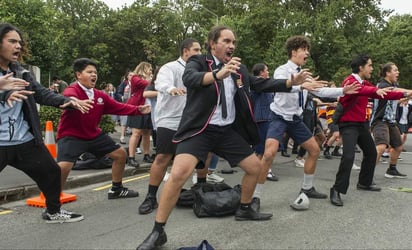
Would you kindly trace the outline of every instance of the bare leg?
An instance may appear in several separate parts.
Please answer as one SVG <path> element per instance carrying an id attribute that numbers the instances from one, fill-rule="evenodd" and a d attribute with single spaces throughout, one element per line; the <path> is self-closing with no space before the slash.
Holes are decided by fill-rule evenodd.
<path id="1" fill-rule="evenodd" d="M 180 154 L 175 156 L 174 162 L 171 171 L 168 181 L 166 182 L 161 194 L 160 198 L 159 205 L 156 216 L 156 222 L 165 223 L 170 215 L 177 201 L 180 194 L 180 190 L 195 168 L 196 164 L 198 163 L 198 159 L 192 155 L 188 154 Z"/>

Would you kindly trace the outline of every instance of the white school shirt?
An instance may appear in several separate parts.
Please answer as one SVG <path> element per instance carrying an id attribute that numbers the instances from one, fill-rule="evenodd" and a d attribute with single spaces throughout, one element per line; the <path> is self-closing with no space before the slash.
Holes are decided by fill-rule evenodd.
<path id="1" fill-rule="evenodd" d="M 270 109 L 276 114 L 282 116 L 284 120 L 293 121 L 293 116 L 301 116 L 303 111 L 304 105 L 306 102 L 308 92 L 307 90 L 301 90 L 299 86 L 292 86 L 291 92 L 276 92 L 274 97 L 274 101 L 270 105 Z M 299 66 L 290 60 L 285 64 L 280 66 L 275 70 L 274 75 L 274 79 L 291 79 L 292 74 L 298 73 Z M 336 98 L 343 95 L 343 88 L 320 88 L 315 91 L 310 92 L 316 96 Z M 303 103 L 302 107 L 299 106 L 299 92 L 303 92 Z"/>

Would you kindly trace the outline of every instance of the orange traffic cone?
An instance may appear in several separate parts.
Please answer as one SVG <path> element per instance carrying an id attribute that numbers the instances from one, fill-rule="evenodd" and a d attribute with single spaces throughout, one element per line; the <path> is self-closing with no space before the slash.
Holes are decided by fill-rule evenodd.
<path id="1" fill-rule="evenodd" d="M 46 123 L 45 140 L 45 145 L 48 149 L 53 158 L 56 160 L 57 156 L 57 153 L 55 140 L 52 121 L 47 121 Z M 41 207 L 45 208 L 46 206 L 44 194 L 41 191 L 40 196 L 32 198 L 30 198 L 26 200 L 26 204 L 30 206 Z M 60 202 L 61 204 L 70 202 L 75 201 L 77 200 L 77 196 L 72 194 L 69 194 L 61 192 L 60 195 Z"/>
<path id="2" fill-rule="evenodd" d="M 50 153 L 55 160 L 57 159 L 57 151 L 56 147 L 54 134 L 52 121 L 46 121 L 45 139 L 44 141 L 45 145 L 48 149 Z"/>

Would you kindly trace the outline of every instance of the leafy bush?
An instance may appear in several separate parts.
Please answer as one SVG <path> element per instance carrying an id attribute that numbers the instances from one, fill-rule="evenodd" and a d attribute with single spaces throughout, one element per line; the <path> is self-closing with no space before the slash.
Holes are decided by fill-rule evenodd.
<path id="1" fill-rule="evenodd" d="M 47 106 L 41 106 L 40 109 L 39 113 L 41 128 L 45 128 L 46 121 L 52 121 L 53 125 L 53 128 L 55 132 L 57 131 L 57 127 L 59 122 L 62 111 L 63 110 L 58 108 Z M 104 115 L 99 125 L 103 132 L 106 133 L 110 133 L 115 132 L 115 124 L 112 120 L 110 115 Z"/>

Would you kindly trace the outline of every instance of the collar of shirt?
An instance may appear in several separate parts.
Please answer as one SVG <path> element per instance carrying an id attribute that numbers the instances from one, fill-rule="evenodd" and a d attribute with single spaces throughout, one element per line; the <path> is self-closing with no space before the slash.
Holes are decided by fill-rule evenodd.
<path id="1" fill-rule="evenodd" d="M 298 70 L 297 69 L 302 67 L 296 64 L 290 60 L 288 60 L 287 65 L 287 66 L 290 70 L 291 71 L 294 73 L 298 73 Z"/>
<path id="2" fill-rule="evenodd" d="M 94 100 L 94 90 L 93 88 L 89 89 L 88 89 L 85 87 L 78 81 L 77 83 L 78 83 L 80 87 L 84 90 L 88 97 L 88 98 L 92 100 L 93 98 Z"/>
<path id="3" fill-rule="evenodd" d="M 185 67 L 186 66 L 186 62 L 181 58 L 183 57 L 179 57 L 177 60 L 179 63 Z"/>
<path id="4" fill-rule="evenodd" d="M 221 63 L 215 56 L 213 56 L 215 63 L 216 67 Z"/>
<path id="5" fill-rule="evenodd" d="M 352 75 L 359 83 L 363 84 L 363 79 L 361 79 L 361 78 L 358 74 L 352 73 Z"/>

